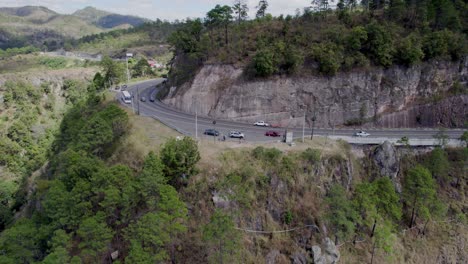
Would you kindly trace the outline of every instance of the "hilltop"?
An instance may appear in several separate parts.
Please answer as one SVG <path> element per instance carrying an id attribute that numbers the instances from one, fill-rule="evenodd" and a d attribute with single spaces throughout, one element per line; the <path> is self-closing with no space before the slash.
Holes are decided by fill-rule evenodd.
<path id="1" fill-rule="evenodd" d="M 7 7 L 0 8 L 0 48 L 4 49 L 6 48 L 19 47 L 28 45 L 43 46 L 53 49 L 63 43 L 64 39 L 73 38 L 79 38 L 88 35 L 96 34 L 115 29 L 128 28 L 140 25 L 148 21 L 148 20 L 138 17 L 115 14 L 89 7 L 77 11 L 70 15 L 60 14 L 43 6 L 26 6 L 22 7 Z"/>

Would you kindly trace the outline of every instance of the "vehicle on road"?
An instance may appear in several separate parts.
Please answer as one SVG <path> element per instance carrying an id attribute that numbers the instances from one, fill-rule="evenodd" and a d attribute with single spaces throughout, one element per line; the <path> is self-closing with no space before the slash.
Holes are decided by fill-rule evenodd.
<path id="1" fill-rule="evenodd" d="M 358 131 L 360 132 L 356 132 L 354 135 L 354 136 L 361 137 L 366 137 L 370 136 L 370 134 L 364 131 Z"/>
<path id="2" fill-rule="evenodd" d="M 239 138 L 243 139 L 244 138 L 244 134 L 242 132 L 236 131 L 231 131 L 229 135 L 230 138 Z"/>
<path id="3" fill-rule="evenodd" d="M 132 103 L 132 98 L 131 94 L 127 91 L 122 91 L 122 95 L 121 98 L 124 103 L 128 104 Z"/>
<path id="4" fill-rule="evenodd" d="M 146 102 L 146 97 L 141 97 L 141 102 Z"/>
<path id="5" fill-rule="evenodd" d="M 265 131 L 265 136 L 278 137 L 282 136 L 281 135 L 281 134 L 275 131 L 267 131 L 266 133 Z"/>
<path id="6" fill-rule="evenodd" d="M 261 126 L 268 127 L 269 125 L 269 124 L 263 121 L 257 121 L 259 122 L 255 122 L 254 125 L 257 126 Z"/>
<path id="7" fill-rule="evenodd" d="M 155 97 L 156 96 L 152 95 L 150 97 L 150 102 L 154 102 L 155 101 Z"/>
<path id="8" fill-rule="evenodd" d="M 206 129 L 204 132 L 205 135 L 218 136 L 219 136 L 219 132 L 217 130 L 213 129 Z"/>
<path id="9" fill-rule="evenodd" d="M 127 85 L 122 85 L 122 89 L 126 89 L 127 87 Z"/>

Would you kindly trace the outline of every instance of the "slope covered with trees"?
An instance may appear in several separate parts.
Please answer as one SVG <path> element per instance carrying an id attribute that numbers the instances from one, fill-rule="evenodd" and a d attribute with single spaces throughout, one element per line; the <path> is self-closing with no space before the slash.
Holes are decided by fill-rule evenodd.
<path id="1" fill-rule="evenodd" d="M 197 64 L 223 63 L 240 65 L 245 68 L 246 75 L 264 77 L 276 74 L 317 74 L 333 75 L 337 72 L 372 66 L 410 65 L 435 58 L 441 58 L 457 60 L 466 55 L 467 49 L 466 31 L 468 22 L 466 17 L 467 5 L 462 1 L 441 0 L 425 1 L 339 1 L 335 9 L 331 9 L 331 3 L 327 0 L 312 1 L 311 6 L 297 11 L 296 15 L 274 17 L 268 14 L 268 1 L 260 1 L 255 19 L 247 19 L 246 14 L 248 7 L 244 1 L 237 1 L 233 7 L 218 5 L 207 13 L 206 18 L 186 21 L 185 26 L 173 34 L 170 39 L 181 59 L 175 65 L 186 63 Z"/>

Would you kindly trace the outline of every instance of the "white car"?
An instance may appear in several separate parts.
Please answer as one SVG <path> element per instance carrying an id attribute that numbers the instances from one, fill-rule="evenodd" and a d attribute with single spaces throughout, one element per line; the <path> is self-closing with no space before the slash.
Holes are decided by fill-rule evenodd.
<path id="1" fill-rule="evenodd" d="M 234 138 L 242 138 L 240 139 L 244 138 L 244 134 L 242 132 L 236 131 L 231 131 L 229 135 L 229 137 Z"/>
<path id="2" fill-rule="evenodd" d="M 268 127 L 269 125 L 269 124 L 263 121 L 257 121 L 259 122 L 255 122 L 254 125 L 257 126 L 261 126 Z"/>
<path id="3" fill-rule="evenodd" d="M 356 132 L 354 135 L 358 137 L 366 137 L 370 136 L 370 134 L 364 131 L 358 131 L 360 132 Z"/>

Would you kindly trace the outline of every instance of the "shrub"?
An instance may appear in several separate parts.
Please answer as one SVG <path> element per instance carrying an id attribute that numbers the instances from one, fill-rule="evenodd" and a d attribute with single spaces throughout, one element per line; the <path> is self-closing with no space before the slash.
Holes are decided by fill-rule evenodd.
<path id="1" fill-rule="evenodd" d="M 262 48 L 264 49 L 258 51 L 255 55 L 253 59 L 253 66 L 255 73 L 256 76 L 260 76 L 265 77 L 271 75 L 277 71 L 277 68 L 275 64 L 274 55 L 272 51 L 266 48 Z"/>
<path id="2" fill-rule="evenodd" d="M 321 161 L 321 154 L 320 150 L 308 148 L 303 152 L 301 154 L 302 159 L 309 163 L 313 164 Z"/>
<path id="3" fill-rule="evenodd" d="M 400 63 L 407 65 L 411 65 L 420 61 L 421 61 L 424 56 L 421 43 L 418 37 L 414 34 L 412 34 L 402 40 L 401 41 L 398 46 L 397 59 L 398 59 Z"/>
<path id="4" fill-rule="evenodd" d="M 313 59 L 319 63 L 319 71 L 327 75 L 335 75 L 338 70 L 342 61 L 342 53 L 339 47 L 332 43 L 323 43 L 313 46 L 311 54 Z"/>
<path id="5" fill-rule="evenodd" d="M 393 44 L 393 37 L 390 33 L 389 28 L 387 28 L 374 22 L 368 25 L 366 29 L 368 33 L 368 39 L 366 48 L 369 53 L 375 62 L 383 66 L 391 66 L 393 59 L 393 55 L 395 51 Z"/>

